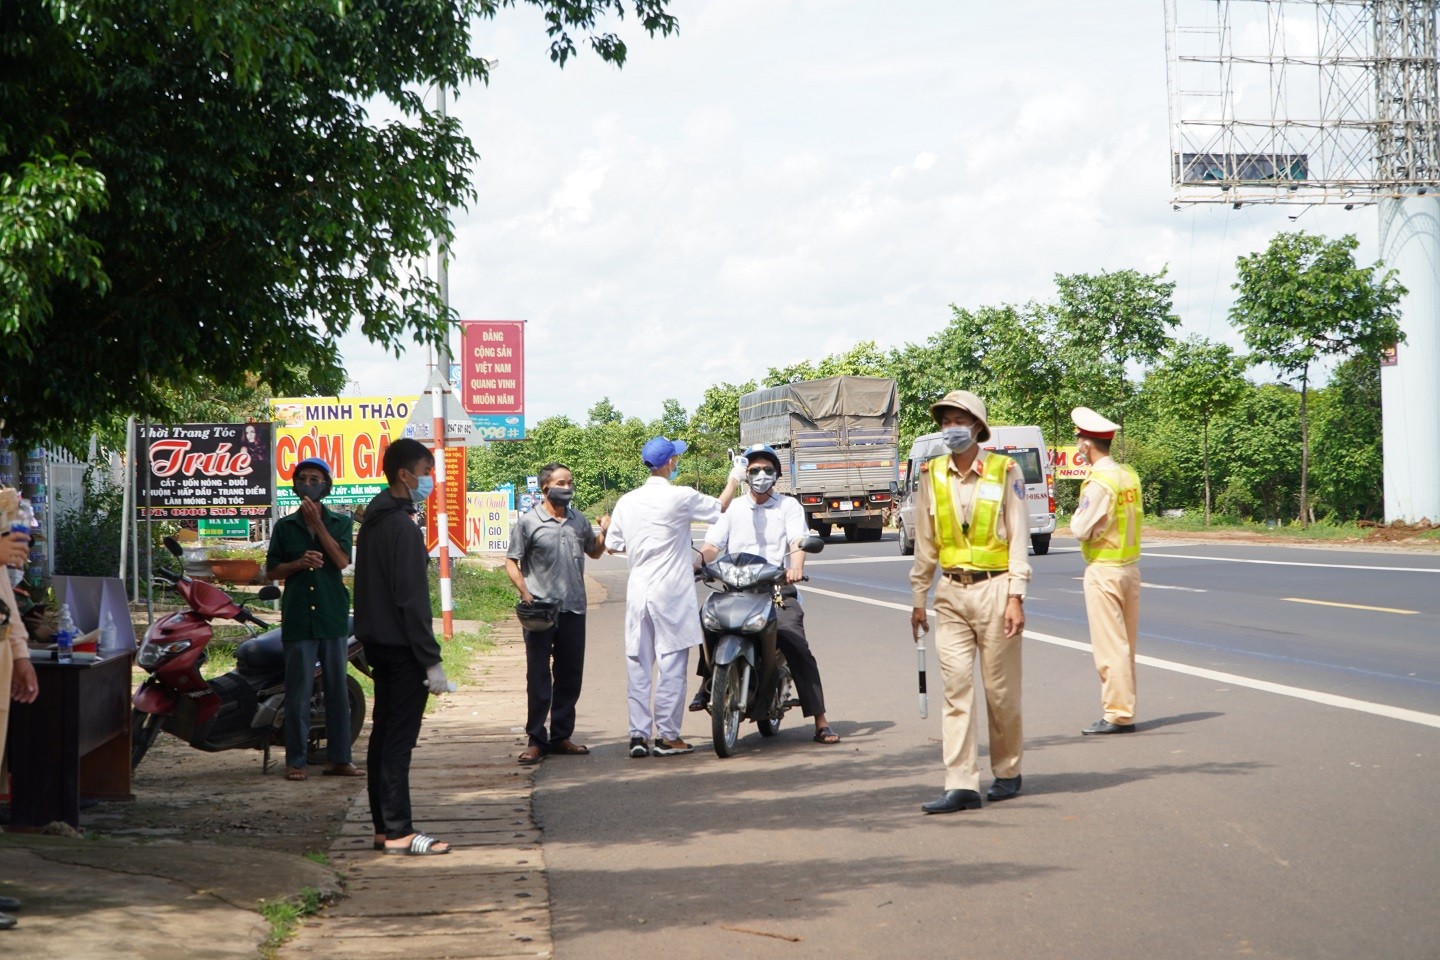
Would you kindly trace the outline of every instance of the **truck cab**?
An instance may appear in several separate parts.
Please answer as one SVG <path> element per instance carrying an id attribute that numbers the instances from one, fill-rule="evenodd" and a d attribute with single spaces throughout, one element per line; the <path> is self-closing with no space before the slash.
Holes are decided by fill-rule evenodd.
<path id="1" fill-rule="evenodd" d="M 1039 426 L 1020 426 L 990 427 L 990 438 L 981 445 L 982 450 L 1003 454 L 1015 460 L 1020 467 L 1026 486 L 1025 500 L 1030 520 L 1031 547 L 1036 555 L 1048 554 L 1052 535 L 1056 527 L 1053 474 L 1046 444 Z M 914 555 L 916 503 L 921 473 L 928 461 L 948 453 L 939 432 L 918 436 L 912 444 L 906 460 L 897 498 L 899 502 L 898 517 L 900 552 L 904 555 Z"/>

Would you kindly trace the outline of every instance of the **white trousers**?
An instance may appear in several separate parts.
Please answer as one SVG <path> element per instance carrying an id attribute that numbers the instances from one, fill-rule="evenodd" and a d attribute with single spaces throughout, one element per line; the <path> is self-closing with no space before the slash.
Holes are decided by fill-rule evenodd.
<path id="1" fill-rule="evenodd" d="M 656 653 L 654 626 L 647 614 L 642 621 L 638 656 L 627 656 L 629 718 L 630 736 L 650 739 L 653 733 L 666 740 L 678 740 L 685 709 L 689 648 L 669 653 Z M 658 663 L 658 680 L 653 678 Z"/>

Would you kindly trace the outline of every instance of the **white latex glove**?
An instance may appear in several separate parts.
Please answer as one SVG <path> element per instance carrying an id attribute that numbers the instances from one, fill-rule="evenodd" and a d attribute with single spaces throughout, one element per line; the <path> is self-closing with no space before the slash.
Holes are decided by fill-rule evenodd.
<path id="1" fill-rule="evenodd" d="M 432 694 L 455 692 L 457 688 L 455 684 L 447 678 L 442 664 L 437 663 L 426 670 L 426 686 Z"/>
<path id="2" fill-rule="evenodd" d="M 738 484 L 743 484 L 746 478 L 746 473 L 748 462 L 747 457 L 736 455 L 733 460 L 732 468 L 729 474 L 729 479 Z"/>

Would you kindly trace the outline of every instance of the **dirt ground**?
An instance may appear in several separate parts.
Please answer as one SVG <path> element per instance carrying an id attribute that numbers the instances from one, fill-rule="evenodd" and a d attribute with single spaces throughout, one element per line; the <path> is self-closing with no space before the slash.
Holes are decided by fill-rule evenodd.
<path id="1" fill-rule="evenodd" d="M 299 855 L 324 851 L 340 829 L 350 800 L 365 787 L 365 779 L 320 776 L 321 766 L 312 766 L 306 782 L 284 780 L 283 748 L 272 748 L 270 770 L 262 774 L 262 753 L 256 750 L 234 750 L 211 754 L 197 750 L 163 731 L 133 775 L 134 802 L 100 802 L 81 813 L 81 826 L 88 831 L 117 838 L 145 838 L 232 843 Z M 363 731 L 355 746 L 356 763 L 363 767 L 367 737 Z"/>

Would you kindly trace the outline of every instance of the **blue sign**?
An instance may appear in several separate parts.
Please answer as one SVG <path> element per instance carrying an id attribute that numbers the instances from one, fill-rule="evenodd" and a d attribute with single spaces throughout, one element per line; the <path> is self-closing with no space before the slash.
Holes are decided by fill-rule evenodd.
<path id="1" fill-rule="evenodd" d="M 524 414 L 471 414 L 470 417 L 474 431 L 482 439 L 488 441 L 519 440 L 526 438 Z"/>

